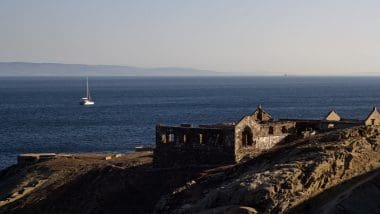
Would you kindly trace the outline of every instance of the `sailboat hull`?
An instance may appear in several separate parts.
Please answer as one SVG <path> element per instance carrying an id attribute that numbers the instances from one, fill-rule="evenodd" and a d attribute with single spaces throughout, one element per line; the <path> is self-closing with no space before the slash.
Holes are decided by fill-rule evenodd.
<path id="1" fill-rule="evenodd" d="M 82 100 L 81 102 L 80 100 L 80 105 L 88 106 L 89 105 L 93 105 L 96 103 L 94 101 L 88 100 Z"/>

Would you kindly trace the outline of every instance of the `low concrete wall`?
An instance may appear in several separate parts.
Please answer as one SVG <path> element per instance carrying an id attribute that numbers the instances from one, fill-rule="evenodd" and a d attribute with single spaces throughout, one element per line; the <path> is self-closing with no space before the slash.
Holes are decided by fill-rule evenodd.
<path id="1" fill-rule="evenodd" d="M 17 163 L 20 164 L 30 164 L 38 162 L 52 159 L 56 157 L 56 154 L 54 153 L 28 153 L 26 154 L 20 154 L 17 159 Z"/>

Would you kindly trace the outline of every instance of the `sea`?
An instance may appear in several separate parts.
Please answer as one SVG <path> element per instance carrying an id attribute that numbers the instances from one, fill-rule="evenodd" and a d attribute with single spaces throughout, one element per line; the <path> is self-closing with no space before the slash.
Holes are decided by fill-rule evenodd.
<path id="1" fill-rule="evenodd" d="M 324 117 L 332 108 L 346 118 L 364 119 L 374 106 L 380 106 L 380 77 L 286 77 L 121 77 L 89 77 L 91 95 L 96 104 L 92 106 L 80 106 L 79 101 L 85 92 L 85 77 L 0 77 L 0 170 L 16 163 L 17 154 L 43 152 L 68 153 L 94 152 L 99 153 L 124 153 L 133 151 L 135 146 L 152 146 L 155 142 L 155 125 L 159 123 L 171 125 L 190 123 L 196 125 L 239 121 L 242 116 L 251 114 L 259 104 L 276 118 L 306 118 L 315 119 Z"/>

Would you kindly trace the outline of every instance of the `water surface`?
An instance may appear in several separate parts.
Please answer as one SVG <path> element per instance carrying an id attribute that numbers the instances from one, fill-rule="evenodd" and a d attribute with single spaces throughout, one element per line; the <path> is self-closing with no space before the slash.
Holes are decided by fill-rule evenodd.
<path id="1" fill-rule="evenodd" d="M 138 145 L 153 145 L 155 135 L 154 128 L 156 123 L 171 124 L 187 123 L 198 124 L 216 123 L 237 121 L 245 114 L 251 114 L 259 103 L 276 118 L 322 118 L 332 107 L 345 118 L 364 118 L 374 105 L 380 106 L 380 78 L 344 77 L 267 77 L 169 78 L 146 78 L 104 77 L 90 78 L 91 93 L 95 101 L 95 106 L 83 107 L 78 104 L 79 100 L 84 94 L 85 78 L 51 77 L 22 77 L 18 78 L 0 78 L 0 169 L 16 162 L 16 154 L 30 152 L 128 152 Z"/>

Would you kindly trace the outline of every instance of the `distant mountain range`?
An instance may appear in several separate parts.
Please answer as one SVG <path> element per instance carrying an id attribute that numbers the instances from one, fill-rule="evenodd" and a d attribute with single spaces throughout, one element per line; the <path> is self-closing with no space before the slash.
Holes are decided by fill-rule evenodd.
<path id="1" fill-rule="evenodd" d="M 144 68 L 127 66 L 107 65 L 95 65 L 73 64 L 49 63 L 38 63 L 16 62 L 0 62 L 0 76 L 225 76 L 229 74 L 205 70 L 201 70 L 189 68 L 164 67 L 162 68 Z"/>

